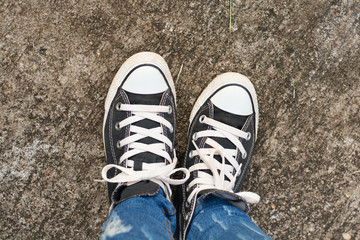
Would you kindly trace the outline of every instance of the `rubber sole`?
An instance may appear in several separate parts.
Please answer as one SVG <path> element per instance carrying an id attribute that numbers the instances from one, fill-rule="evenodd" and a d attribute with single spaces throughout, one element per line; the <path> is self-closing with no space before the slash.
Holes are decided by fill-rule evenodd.
<path id="1" fill-rule="evenodd" d="M 258 125 L 259 117 L 258 104 L 255 89 L 253 85 L 249 79 L 245 76 L 241 74 L 232 72 L 227 72 L 229 73 L 224 73 L 217 76 L 212 81 L 203 91 L 195 103 L 190 115 L 189 122 L 191 123 L 196 114 L 200 108 L 217 90 L 223 86 L 231 84 L 238 84 L 242 86 L 247 89 L 251 96 L 254 105 L 255 115 L 255 120 L 256 136 L 257 134 Z"/>

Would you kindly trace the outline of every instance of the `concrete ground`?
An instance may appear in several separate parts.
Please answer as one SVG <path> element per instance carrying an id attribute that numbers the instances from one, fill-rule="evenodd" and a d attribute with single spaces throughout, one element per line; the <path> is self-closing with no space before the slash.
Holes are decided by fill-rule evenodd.
<path id="1" fill-rule="evenodd" d="M 262 198 L 261 202 L 252 208 L 251 215 L 256 223 L 274 239 L 351 239 L 360 239 L 360 104 L 360 3 L 356 0 L 287 1 L 261 0 L 233 0 L 231 32 L 229 32 L 229 1 L 99 0 L 90 1 L 80 0 L 57 1 L 53 0 L 1 0 L 0 5 L 0 126 L 0 200 L 0 239 L 97 239 L 107 215 L 108 207 L 106 185 L 93 181 L 100 178 L 100 172 L 105 163 L 102 140 L 103 105 L 108 88 L 116 72 L 126 58 L 139 51 L 154 51 L 165 57 L 175 79 L 182 65 L 182 71 L 176 83 L 178 108 L 177 148 L 179 160 L 184 157 L 188 119 L 192 105 L 203 88 L 218 74 L 228 71 L 239 72 L 249 77 L 256 87 L 260 109 L 259 134 L 252 165 L 243 189 L 258 193 Z"/>

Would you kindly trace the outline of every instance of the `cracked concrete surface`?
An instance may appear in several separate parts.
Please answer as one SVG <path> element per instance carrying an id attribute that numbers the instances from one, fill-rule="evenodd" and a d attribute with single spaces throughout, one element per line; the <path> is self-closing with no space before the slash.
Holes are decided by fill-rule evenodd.
<path id="1" fill-rule="evenodd" d="M 240 72 L 251 79 L 257 90 L 260 112 L 259 134 L 252 165 L 243 188 L 260 194 L 263 200 L 250 213 L 257 224 L 274 239 L 342 239 L 345 232 L 355 239 L 360 238 L 360 153 L 360 51 L 360 2 L 355 0 L 310 1 L 232 0 L 232 30 L 229 34 L 229 1 L 146 1 L 136 0 L 76 1 L 2 0 L 0 4 L 0 110 L 1 133 L 0 138 L 0 200 L 0 239 L 97 239 L 107 215 L 108 202 L 105 184 L 95 183 L 105 162 L 102 140 L 103 105 L 107 90 L 116 72 L 125 59 L 139 51 L 154 51 L 164 56 L 175 78 L 182 64 L 183 69 L 177 82 L 178 108 L 177 151 L 180 160 L 184 154 L 188 119 L 192 105 L 203 88 L 218 74 L 228 71 Z"/>

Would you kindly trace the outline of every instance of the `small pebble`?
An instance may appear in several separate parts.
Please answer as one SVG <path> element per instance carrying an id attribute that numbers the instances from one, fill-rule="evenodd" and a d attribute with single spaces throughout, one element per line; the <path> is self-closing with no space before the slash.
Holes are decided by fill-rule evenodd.
<path id="1" fill-rule="evenodd" d="M 348 240 L 352 239 L 351 238 L 350 234 L 346 233 L 344 233 L 342 234 L 343 238 L 343 239 Z"/>
<path id="2" fill-rule="evenodd" d="M 330 207 L 330 204 L 326 203 L 323 209 L 326 210 Z"/>

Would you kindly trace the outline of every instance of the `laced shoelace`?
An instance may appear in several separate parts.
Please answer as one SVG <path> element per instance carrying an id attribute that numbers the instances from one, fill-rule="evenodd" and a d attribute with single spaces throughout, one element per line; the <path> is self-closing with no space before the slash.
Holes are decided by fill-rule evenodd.
<path id="1" fill-rule="evenodd" d="M 242 155 L 242 159 L 246 159 L 247 154 L 239 138 L 250 140 L 251 134 L 202 115 L 199 119 L 200 123 L 206 124 L 212 127 L 214 129 L 194 133 L 192 142 L 196 150 L 194 150 L 189 153 L 189 157 L 192 158 L 196 156 L 200 156 L 201 162 L 193 165 L 189 168 L 189 172 L 198 171 L 198 177 L 191 181 L 187 187 L 188 190 L 195 186 L 195 187 L 189 195 L 187 201 L 189 204 L 194 196 L 201 191 L 209 189 L 217 189 L 232 192 L 236 179 L 240 175 L 242 164 L 239 164 L 236 159 L 237 151 L 238 149 Z M 247 202 L 250 203 L 256 203 L 260 201 L 260 196 L 252 192 L 237 192 L 236 194 Z M 226 149 L 210 137 L 225 138 L 232 142 L 236 147 L 236 149 Z M 211 147 L 209 148 L 199 148 L 195 141 L 201 137 L 207 137 L 205 143 Z M 216 155 L 220 155 L 221 159 L 221 163 L 213 157 Z M 210 170 L 211 174 L 204 171 Z M 226 164 L 226 159 L 230 163 Z M 234 169 L 236 170 L 234 175 Z"/>
<path id="2" fill-rule="evenodd" d="M 176 154 L 171 140 L 163 134 L 162 124 L 171 132 L 173 132 L 173 125 L 159 114 L 162 113 L 166 113 L 171 114 L 172 110 L 171 106 L 145 105 L 123 104 L 118 103 L 116 106 L 116 110 L 121 111 L 127 111 L 133 114 L 120 122 L 116 123 L 115 128 L 118 130 L 130 125 L 130 132 L 133 134 L 117 142 L 117 149 L 126 146 L 130 149 L 120 157 L 119 165 L 113 164 L 106 165 L 102 170 L 102 175 L 103 181 L 129 186 L 143 180 L 148 180 L 157 183 L 162 187 L 169 197 L 171 197 L 172 192 L 169 184 L 176 185 L 183 184 L 189 178 L 190 172 L 185 168 L 179 168 L 175 169 L 177 162 Z M 151 163 L 142 163 L 142 171 L 134 171 L 134 160 L 130 159 L 136 155 L 145 152 L 149 152 L 165 158 L 165 162 Z M 144 119 L 148 119 L 161 124 L 160 125 L 160 126 L 149 129 L 133 125 L 135 123 Z M 160 143 L 145 144 L 137 141 L 147 137 L 150 137 L 159 141 Z M 172 179 L 171 175 L 179 171 L 185 173 L 185 177 L 182 179 Z M 107 178 L 108 171 L 114 168 L 121 172 L 111 178 Z M 175 152 L 173 160 L 166 150 L 166 145 Z M 125 161 L 125 167 L 119 166 Z"/>

